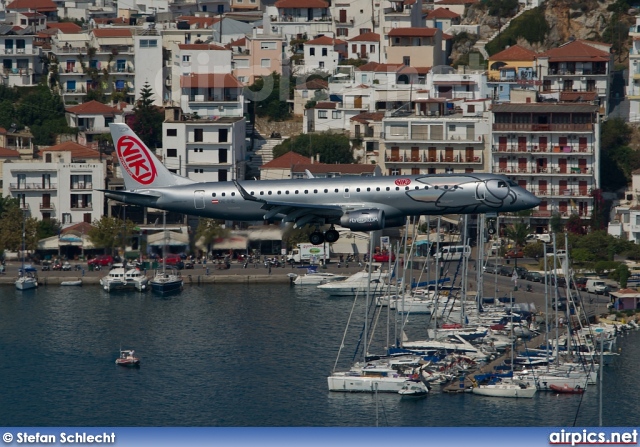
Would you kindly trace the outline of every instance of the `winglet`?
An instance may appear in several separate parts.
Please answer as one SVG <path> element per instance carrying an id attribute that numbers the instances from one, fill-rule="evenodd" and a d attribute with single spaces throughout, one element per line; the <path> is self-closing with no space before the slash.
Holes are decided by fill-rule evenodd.
<path id="1" fill-rule="evenodd" d="M 171 173 L 126 124 L 122 123 L 109 123 L 116 154 L 119 160 L 126 189 L 131 190 L 196 183 L 191 180 Z"/>
<path id="2" fill-rule="evenodd" d="M 261 202 L 265 202 L 262 200 L 260 200 L 255 197 L 247 192 L 238 182 L 236 179 L 232 180 L 234 184 L 238 190 L 243 199 L 250 201 Z"/>

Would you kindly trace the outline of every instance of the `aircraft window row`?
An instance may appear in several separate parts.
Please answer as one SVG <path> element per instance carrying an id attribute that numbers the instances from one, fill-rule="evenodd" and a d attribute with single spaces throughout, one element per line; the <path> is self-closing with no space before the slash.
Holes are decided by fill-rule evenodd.
<path id="1" fill-rule="evenodd" d="M 309 194 L 309 190 L 304 190 L 302 193 L 298 190 L 294 190 L 293 193 L 295 195 L 303 193 L 305 194 Z M 418 190 L 422 189 L 427 190 L 431 187 L 426 185 L 422 188 L 419 186 L 415 186 L 414 189 Z M 363 192 L 362 188 L 356 188 L 356 192 Z M 366 190 L 367 192 L 371 192 L 373 188 L 367 187 Z M 408 191 L 408 190 L 412 189 L 408 186 L 405 186 L 404 190 Z M 375 191 L 380 192 L 381 188 L 376 186 Z M 333 191 L 338 194 L 341 191 L 337 188 Z M 320 191 L 314 188 L 313 193 L 317 194 Z M 289 195 L 290 191 L 285 189 L 284 194 Z M 265 191 L 260 191 L 258 194 L 261 195 L 265 195 Z M 345 188 L 344 190 L 345 194 L 349 192 L 349 188 Z M 279 190 L 275 194 L 280 195 L 284 193 Z M 256 193 L 251 190 L 250 194 L 255 197 Z M 439 189 L 439 185 L 434 185 L 433 188 L 435 189 Z M 445 189 L 449 189 L 449 185 L 444 185 L 443 188 Z M 329 189 L 324 189 L 323 192 L 325 193 L 329 193 Z M 267 195 L 271 195 L 274 193 L 268 190 Z M 450 188 L 457 189 L 459 186 L 455 185 Z M 391 187 L 386 187 L 386 191 L 391 191 Z M 395 187 L 395 191 L 400 191 L 400 187 Z M 504 184 L 500 184 L 497 186 L 502 187 L 507 186 Z M 231 195 L 235 197 L 235 192 L 232 192 Z M 212 196 L 215 197 L 217 193 L 213 193 Z M 226 193 L 221 193 L 223 197 Z"/>

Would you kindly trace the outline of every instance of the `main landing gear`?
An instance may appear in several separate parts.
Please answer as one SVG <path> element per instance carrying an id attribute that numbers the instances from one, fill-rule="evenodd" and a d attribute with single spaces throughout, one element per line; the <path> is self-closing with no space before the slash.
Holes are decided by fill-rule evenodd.
<path id="1" fill-rule="evenodd" d="M 309 239 L 310 243 L 314 245 L 320 245 L 325 242 L 331 243 L 336 242 L 339 238 L 339 234 L 332 225 L 332 227 L 324 233 L 318 230 L 315 231 L 310 234 Z"/>

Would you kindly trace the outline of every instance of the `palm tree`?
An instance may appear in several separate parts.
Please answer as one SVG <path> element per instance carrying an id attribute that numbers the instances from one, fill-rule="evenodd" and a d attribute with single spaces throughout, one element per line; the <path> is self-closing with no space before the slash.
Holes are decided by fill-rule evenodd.
<path id="1" fill-rule="evenodd" d="M 530 226 L 523 222 L 518 222 L 510 226 L 505 229 L 505 235 L 510 239 L 514 241 L 515 245 L 515 250 L 517 254 L 518 250 L 525 245 L 527 235 L 530 233 Z M 515 266 L 517 269 L 517 255 L 515 258 Z"/>

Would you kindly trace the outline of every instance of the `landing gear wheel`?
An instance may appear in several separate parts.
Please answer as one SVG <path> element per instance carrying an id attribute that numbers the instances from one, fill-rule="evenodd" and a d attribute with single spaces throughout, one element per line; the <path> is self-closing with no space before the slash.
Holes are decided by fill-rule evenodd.
<path id="1" fill-rule="evenodd" d="M 487 224 L 488 228 L 487 229 L 487 233 L 490 235 L 494 235 L 496 232 L 496 219 L 494 218 L 489 218 L 491 219 L 487 219 Z"/>
<path id="2" fill-rule="evenodd" d="M 329 243 L 331 243 L 336 242 L 339 238 L 339 232 L 333 229 L 330 229 L 325 232 L 324 237 L 325 241 Z"/>
<path id="3" fill-rule="evenodd" d="M 309 240 L 311 244 L 316 245 L 320 245 L 324 242 L 325 238 L 322 232 L 316 231 L 315 231 L 309 235 Z"/>

